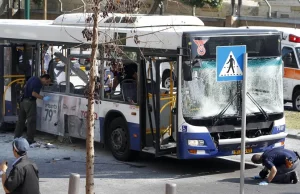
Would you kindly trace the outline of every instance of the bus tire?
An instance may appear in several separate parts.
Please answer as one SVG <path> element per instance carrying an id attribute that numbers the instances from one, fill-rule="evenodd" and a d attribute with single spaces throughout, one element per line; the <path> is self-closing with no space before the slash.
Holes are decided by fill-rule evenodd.
<path id="1" fill-rule="evenodd" d="M 293 103 L 292 101 L 293 105 L 293 108 L 295 111 L 299 111 L 300 113 L 300 91 L 296 91 L 293 96 Z"/>
<path id="2" fill-rule="evenodd" d="M 134 151 L 130 150 L 130 139 L 127 124 L 125 120 L 121 117 L 117 117 L 110 122 L 109 129 L 109 136 L 108 138 L 109 142 L 109 146 L 113 156 L 118 160 L 123 161 L 129 161 L 133 159 L 134 159 Z"/>

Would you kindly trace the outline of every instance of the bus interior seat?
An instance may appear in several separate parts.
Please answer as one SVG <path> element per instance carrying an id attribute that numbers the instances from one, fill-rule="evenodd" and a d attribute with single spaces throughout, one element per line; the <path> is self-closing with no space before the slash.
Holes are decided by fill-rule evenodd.
<path id="1" fill-rule="evenodd" d="M 134 101 L 132 102 L 137 103 L 137 85 L 136 81 L 132 80 L 124 80 L 121 85 L 122 91 L 123 99 L 125 102 L 129 102 Z"/>
<path id="2" fill-rule="evenodd" d="M 66 92 L 66 81 L 62 81 L 64 82 L 60 82 L 59 85 L 59 92 Z M 75 88 L 73 84 L 71 82 L 70 85 L 70 93 L 74 93 L 74 88 Z"/>
<path id="3" fill-rule="evenodd" d="M 44 91 L 51 92 L 59 92 L 59 87 L 57 83 L 54 83 L 48 86 L 44 86 L 43 89 Z"/>
<path id="4" fill-rule="evenodd" d="M 74 87 L 74 94 L 83 95 L 84 95 L 84 94 L 86 87 L 87 86 L 82 85 L 78 85 Z"/>

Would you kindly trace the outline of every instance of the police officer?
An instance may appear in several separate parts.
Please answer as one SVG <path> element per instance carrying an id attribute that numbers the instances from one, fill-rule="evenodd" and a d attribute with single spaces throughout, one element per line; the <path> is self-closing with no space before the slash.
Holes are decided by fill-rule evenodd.
<path id="1" fill-rule="evenodd" d="M 29 148 L 29 145 L 26 139 L 22 138 L 18 138 L 14 140 L 12 145 L 13 149 L 13 153 L 16 159 L 12 165 L 12 169 L 7 178 L 6 173 L 8 167 L 6 161 L 2 162 L 0 168 L 2 176 L 2 184 L 4 189 L 6 193 L 15 194 L 39 194 L 39 182 L 38 169 L 35 163 L 29 161 L 27 156 L 27 152 Z"/>
<path id="2" fill-rule="evenodd" d="M 298 176 L 296 171 L 295 170 L 299 163 L 299 157 L 298 153 L 281 147 L 280 148 L 276 148 L 268 150 L 261 155 L 257 154 L 253 155 L 252 160 L 253 163 L 258 164 L 262 164 L 265 168 L 258 174 L 260 175 L 253 178 L 258 179 L 265 179 L 266 177 L 266 181 L 264 181 L 260 182 L 260 185 L 269 185 L 267 184 L 272 182 L 283 183 L 291 183 L 296 184 L 298 181 Z"/>
<path id="3" fill-rule="evenodd" d="M 21 99 L 19 116 L 17 124 L 15 131 L 15 138 L 20 137 L 21 137 L 23 132 L 26 120 L 27 120 L 27 140 L 30 144 L 35 143 L 34 138 L 35 133 L 36 129 L 36 99 L 40 99 L 46 101 L 47 101 L 51 98 L 48 96 L 42 97 L 44 96 L 39 95 L 41 89 L 43 85 L 49 85 L 50 83 L 50 76 L 49 74 L 45 74 L 40 77 L 41 78 L 33 76 L 29 79 L 26 84 L 24 88 L 24 93 Z"/>

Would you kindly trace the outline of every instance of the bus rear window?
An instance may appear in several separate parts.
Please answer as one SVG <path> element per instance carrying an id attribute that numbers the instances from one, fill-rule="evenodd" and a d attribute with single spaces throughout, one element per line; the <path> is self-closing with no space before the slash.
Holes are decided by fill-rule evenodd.
<path id="1" fill-rule="evenodd" d="M 280 35 L 262 35 L 260 36 L 230 36 L 208 37 L 192 37 L 192 40 L 189 41 L 193 42 L 196 38 L 196 40 L 203 40 L 205 49 L 205 54 L 200 56 L 197 52 L 197 44 L 192 44 L 192 52 L 193 57 L 204 59 L 216 59 L 216 47 L 219 46 L 245 45 L 246 45 L 247 49 L 248 57 L 269 57 L 280 56 L 281 52 L 280 45 Z"/>

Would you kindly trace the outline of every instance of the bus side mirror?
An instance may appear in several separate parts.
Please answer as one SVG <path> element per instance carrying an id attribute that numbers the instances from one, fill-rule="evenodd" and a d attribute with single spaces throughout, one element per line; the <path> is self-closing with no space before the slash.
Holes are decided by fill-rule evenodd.
<path id="1" fill-rule="evenodd" d="M 192 66 L 189 64 L 183 63 L 183 73 L 184 81 L 192 81 Z"/>

